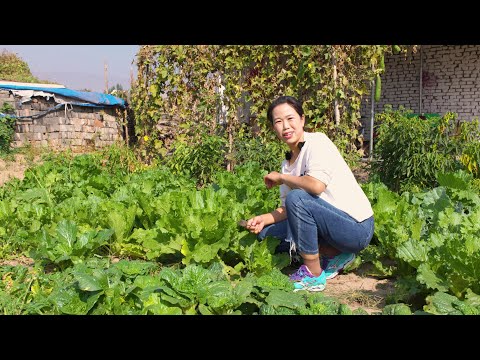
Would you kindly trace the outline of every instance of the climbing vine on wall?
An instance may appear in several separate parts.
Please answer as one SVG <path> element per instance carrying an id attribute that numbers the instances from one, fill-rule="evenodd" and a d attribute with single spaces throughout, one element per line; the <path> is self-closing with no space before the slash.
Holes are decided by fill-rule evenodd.
<path id="1" fill-rule="evenodd" d="M 380 45 L 176 45 L 142 46 L 137 56 L 138 78 L 132 90 L 132 106 L 135 114 L 136 124 L 135 132 L 139 139 L 149 139 L 142 144 L 146 153 L 158 153 L 165 154 L 172 139 L 182 133 L 188 134 L 188 130 L 200 126 L 211 134 L 224 136 L 228 145 L 226 155 L 231 163 L 236 138 L 243 124 L 249 124 L 257 136 L 268 141 L 272 141 L 271 131 L 266 118 L 266 111 L 270 102 L 280 95 L 292 95 L 302 100 L 307 121 L 307 130 L 318 130 L 327 133 L 346 156 L 358 156 L 357 147 L 362 140 L 358 133 L 360 114 L 361 97 L 370 93 L 371 81 L 384 71 L 383 55 L 392 52 L 392 46 Z M 167 129 L 164 124 L 171 125 Z"/>

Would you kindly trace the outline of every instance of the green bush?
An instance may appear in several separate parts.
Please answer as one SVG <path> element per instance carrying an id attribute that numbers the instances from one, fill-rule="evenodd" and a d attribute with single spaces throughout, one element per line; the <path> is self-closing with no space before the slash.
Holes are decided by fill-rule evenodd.
<path id="1" fill-rule="evenodd" d="M 225 139 L 218 135 L 213 135 L 203 132 L 187 139 L 182 136 L 178 136 L 173 144 L 173 153 L 166 158 L 165 164 L 173 173 L 178 174 L 183 173 L 188 174 L 196 179 L 199 186 L 202 186 L 211 182 L 215 173 L 225 168 L 225 156 L 227 143 Z"/>
<path id="2" fill-rule="evenodd" d="M 378 138 L 375 145 L 375 152 L 379 158 L 372 165 L 373 176 L 377 177 L 393 191 L 402 191 L 411 187 L 430 188 L 437 186 L 436 173 L 441 172 L 454 171 L 458 169 L 466 169 L 472 174 L 477 168 L 470 163 L 479 160 L 478 143 L 479 133 L 477 121 L 465 122 L 456 121 L 457 115 L 449 112 L 442 116 L 432 117 L 425 120 L 412 115 L 410 111 L 403 108 L 393 111 L 391 106 L 386 106 L 385 111 L 376 115 Z"/>
<path id="3" fill-rule="evenodd" d="M 472 174 L 476 179 L 480 178 L 480 147 L 479 124 L 478 119 L 476 119 L 468 123 L 462 123 L 459 133 L 459 141 L 463 143 L 462 151 L 459 159 L 466 171 Z"/>
<path id="4" fill-rule="evenodd" d="M 14 109 L 10 104 L 5 102 L 0 109 L 0 153 L 8 153 L 11 148 L 11 142 L 13 141 L 14 133 L 14 125 L 16 120 L 15 117 L 10 115 L 14 113 Z"/>
<path id="5" fill-rule="evenodd" d="M 250 131 L 250 128 L 244 125 L 239 132 L 233 144 L 233 149 L 234 163 L 237 165 L 241 165 L 251 161 L 259 163 L 261 167 L 269 172 L 274 171 L 280 171 L 281 163 L 285 157 L 285 153 L 288 149 L 287 146 L 276 138 L 272 131 L 271 136 L 257 136 Z"/>

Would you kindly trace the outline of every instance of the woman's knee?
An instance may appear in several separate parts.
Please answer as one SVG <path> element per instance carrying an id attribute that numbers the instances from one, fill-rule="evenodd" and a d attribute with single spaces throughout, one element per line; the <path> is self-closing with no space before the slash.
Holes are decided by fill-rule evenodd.
<path id="1" fill-rule="evenodd" d="M 257 234 L 257 239 L 259 240 L 263 240 L 267 235 L 266 236 L 267 232 L 267 230 L 265 228 L 261 231 L 259 231 L 261 232 Z"/>
<path id="2" fill-rule="evenodd" d="M 265 237 L 270 236 L 278 238 L 281 240 L 285 239 L 287 234 L 287 221 L 285 220 L 280 222 L 279 222 L 268 225 L 263 228 L 257 236 L 258 240 L 263 240 Z"/>
<path id="3" fill-rule="evenodd" d="M 286 199 L 285 204 L 287 208 L 296 206 L 300 202 L 301 202 L 303 197 L 307 194 L 304 190 L 300 189 L 294 189 L 290 191 L 289 191 L 286 197 Z"/>

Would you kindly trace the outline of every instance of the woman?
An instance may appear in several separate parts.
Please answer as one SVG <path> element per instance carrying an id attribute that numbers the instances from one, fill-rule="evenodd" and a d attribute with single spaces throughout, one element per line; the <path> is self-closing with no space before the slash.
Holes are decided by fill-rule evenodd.
<path id="1" fill-rule="evenodd" d="M 373 211 L 370 203 L 336 146 L 324 133 L 318 132 L 312 133 L 304 131 L 305 118 L 301 103 L 294 97 L 280 96 L 268 108 L 267 115 L 278 138 L 287 144 L 290 150 L 282 164 L 281 173 L 272 172 L 263 177 L 267 188 L 280 187 L 281 206 L 270 213 L 259 215 L 247 220 L 246 228 L 261 239 L 267 236 L 274 236 L 289 244 L 290 249 L 300 254 L 304 264 L 289 277 L 294 282 L 294 290 L 323 291 L 326 285 L 326 280 L 335 277 L 342 269 L 353 261 L 357 253 L 368 245 L 373 235 L 374 227 Z M 324 261 L 321 266 L 320 255 Z"/>

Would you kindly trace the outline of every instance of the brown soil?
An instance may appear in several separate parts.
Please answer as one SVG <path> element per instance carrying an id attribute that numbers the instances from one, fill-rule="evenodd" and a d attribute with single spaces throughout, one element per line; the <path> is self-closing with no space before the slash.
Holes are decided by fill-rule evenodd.
<path id="1" fill-rule="evenodd" d="M 10 160 L 0 159 L 0 186 L 1 186 L 8 181 L 14 178 L 23 179 L 24 173 L 28 165 L 25 155 L 21 154 L 15 154 L 14 159 Z"/>
<path id="2" fill-rule="evenodd" d="M 367 266 L 362 266 L 348 273 L 339 275 L 333 279 L 327 280 L 327 285 L 324 291 L 325 295 L 333 297 L 353 310 L 361 308 L 369 314 L 380 313 L 386 304 L 386 299 L 388 295 L 393 294 L 394 290 L 394 282 L 390 279 L 381 279 L 367 274 L 366 270 Z"/>
<path id="3" fill-rule="evenodd" d="M 367 162 L 361 162 L 358 166 L 353 169 L 352 171 L 355 177 L 359 183 L 363 183 L 368 181 L 369 174 L 370 168 L 370 164 Z"/>
<path id="4" fill-rule="evenodd" d="M 323 294 L 338 301 L 343 304 L 347 305 L 352 311 L 361 308 L 371 315 L 381 313 L 386 304 L 387 297 L 395 292 L 394 280 L 373 276 L 372 265 L 368 263 L 361 265 L 354 269 L 338 275 L 334 278 L 328 280 L 325 288 Z M 282 272 L 287 275 L 294 273 L 297 269 L 298 265 L 294 266 L 287 266 Z"/>
<path id="5" fill-rule="evenodd" d="M 339 275 L 335 278 L 328 281 L 326 289 L 324 291 L 325 294 L 332 297 L 345 304 L 353 310 L 360 308 L 364 309 L 367 313 L 372 314 L 381 312 L 385 304 L 386 297 L 394 291 L 394 282 L 389 279 L 381 279 L 368 275 L 365 267 L 360 267 L 349 273 Z M 24 171 L 28 168 L 29 164 L 25 155 L 21 154 L 16 154 L 13 160 L 6 160 L 0 159 L 0 186 L 14 178 L 23 179 Z M 21 256 L 10 260 L 6 260 L 0 259 L 0 265 L 16 265 L 33 266 L 33 260 L 26 257 Z M 353 171 L 355 176 L 360 183 L 368 180 L 368 171 L 369 167 L 367 163 L 363 163 Z"/>
<path id="6" fill-rule="evenodd" d="M 21 255 L 16 257 L 15 258 L 15 259 L 6 260 L 0 259 L 0 266 L 16 266 L 20 265 L 23 266 L 30 267 L 34 265 L 34 260 L 30 258 Z"/>

